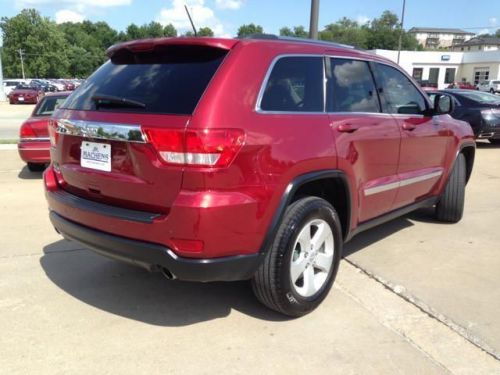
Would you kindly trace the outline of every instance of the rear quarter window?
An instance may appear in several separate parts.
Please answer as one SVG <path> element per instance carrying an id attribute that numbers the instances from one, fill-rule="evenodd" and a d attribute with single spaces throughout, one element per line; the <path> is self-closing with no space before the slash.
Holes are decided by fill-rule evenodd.
<path id="1" fill-rule="evenodd" d="M 291 112 L 322 112 L 324 104 L 323 101 L 323 58 L 314 56 L 291 56 L 279 58 L 274 65 L 265 86 L 264 92 L 260 104 L 260 109 L 264 111 Z"/>
<path id="2" fill-rule="evenodd" d="M 193 46 L 164 46 L 149 52 L 135 53 L 128 51 L 119 52 L 101 67 L 79 87 L 63 105 L 66 109 L 83 110 L 118 111 L 131 112 L 176 114 L 182 115 L 191 114 L 228 51 L 222 49 Z M 109 106 L 96 105 L 95 96 L 112 96 L 143 103 L 144 107 Z"/>

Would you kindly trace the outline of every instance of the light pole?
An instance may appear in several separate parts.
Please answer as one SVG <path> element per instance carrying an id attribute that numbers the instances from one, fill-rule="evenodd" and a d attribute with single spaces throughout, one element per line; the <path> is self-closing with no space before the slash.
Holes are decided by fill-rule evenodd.
<path id="1" fill-rule="evenodd" d="M 309 38 L 312 39 L 318 39 L 318 29 L 319 7 L 319 0 L 311 0 L 311 10 L 310 19 Z"/>
<path id="2" fill-rule="evenodd" d="M 404 25 L 405 8 L 406 0 L 403 0 L 403 4 L 401 18 L 400 31 L 399 35 L 398 48 L 397 62 L 399 65 L 400 60 L 400 56 L 402 44 L 403 29 Z"/>
<path id="3" fill-rule="evenodd" d="M 21 49 L 19 49 L 18 52 L 20 56 L 21 63 L 22 75 L 23 81 L 25 78 L 24 64 L 23 57 L 23 50 Z"/>

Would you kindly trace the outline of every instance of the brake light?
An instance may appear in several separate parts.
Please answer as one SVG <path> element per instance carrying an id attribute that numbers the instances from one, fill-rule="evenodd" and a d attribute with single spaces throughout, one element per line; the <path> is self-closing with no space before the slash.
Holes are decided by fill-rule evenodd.
<path id="1" fill-rule="evenodd" d="M 33 129 L 29 123 L 23 123 L 23 124 L 20 129 L 20 138 L 36 138 L 36 134 Z"/>
<path id="2" fill-rule="evenodd" d="M 187 130 L 181 129 L 168 129 L 146 128 L 144 131 L 149 142 L 152 143 L 163 161 L 168 164 L 223 168 L 230 165 L 243 145 L 245 140 L 245 133 L 239 129 L 191 129 Z"/>
<path id="3" fill-rule="evenodd" d="M 50 120 L 48 125 L 48 129 L 51 146 L 54 147 L 57 145 L 57 140 L 58 142 L 59 135 L 57 132 L 57 122 L 53 120 Z"/>

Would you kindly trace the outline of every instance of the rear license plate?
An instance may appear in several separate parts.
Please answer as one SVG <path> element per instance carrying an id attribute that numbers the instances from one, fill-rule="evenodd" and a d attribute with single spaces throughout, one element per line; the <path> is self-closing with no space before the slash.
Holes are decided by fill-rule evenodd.
<path id="1" fill-rule="evenodd" d="M 81 145 L 81 155 L 80 164 L 82 167 L 104 171 L 111 172 L 111 145 L 109 144 L 91 142 L 83 141 Z"/>
<path id="2" fill-rule="evenodd" d="M 24 101 L 24 97 L 18 97 L 19 102 L 20 101 Z"/>

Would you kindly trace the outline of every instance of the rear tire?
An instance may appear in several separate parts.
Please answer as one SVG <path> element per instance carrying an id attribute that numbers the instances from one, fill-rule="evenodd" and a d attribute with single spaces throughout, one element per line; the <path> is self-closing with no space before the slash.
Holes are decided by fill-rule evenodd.
<path id="1" fill-rule="evenodd" d="M 259 301 L 271 309 L 292 317 L 298 317 L 313 311 L 323 300 L 327 295 L 332 285 L 336 275 L 341 257 L 343 244 L 340 220 L 334 208 L 325 200 L 315 197 L 305 197 L 294 202 L 288 207 L 272 244 L 267 253 L 263 262 L 252 279 L 252 288 Z"/>
<path id="2" fill-rule="evenodd" d="M 465 196 L 466 172 L 466 162 L 463 154 L 459 154 L 455 162 L 444 192 L 436 206 L 436 219 L 443 222 L 454 223 L 460 221 L 463 216 Z"/>
<path id="3" fill-rule="evenodd" d="M 46 164 L 34 163 L 29 162 L 27 165 L 28 170 L 32 172 L 42 172 L 45 170 L 46 166 Z"/>

